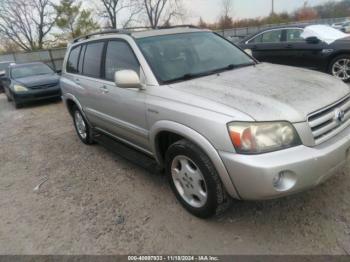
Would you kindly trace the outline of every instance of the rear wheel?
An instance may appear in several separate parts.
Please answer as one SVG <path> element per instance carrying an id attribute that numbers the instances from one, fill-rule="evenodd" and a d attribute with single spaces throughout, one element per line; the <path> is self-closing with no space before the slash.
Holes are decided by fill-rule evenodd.
<path id="1" fill-rule="evenodd" d="M 187 210 L 194 215 L 201 218 L 206 218 L 223 213 L 230 206 L 230 200 L 213 165 L 207 155 L 199 148 L 197 146 L 186 140 L 182 140 L 171 145 L 166 154 L 166 171 L 171 188 L 179 201 L 184 207 Z"/>
<path id="2" fill-rule="evenodd" d="M 332 75 L 345 82 L 349 82 L 350 80 L 350 55 L 342 55 L 333 59 L 331 63 L 330 64 L 330 68 L 329 70 Z"/>
<path id="3" fill-rule="evenodd" d="M 92 132 L 91 128 L 81 112 L 75 105 L 72 110 L 73 118 L 74 125 L 78 136 L 83 143 L 89 145 L 94 144 L 94 142 L 92 138 Z"/>

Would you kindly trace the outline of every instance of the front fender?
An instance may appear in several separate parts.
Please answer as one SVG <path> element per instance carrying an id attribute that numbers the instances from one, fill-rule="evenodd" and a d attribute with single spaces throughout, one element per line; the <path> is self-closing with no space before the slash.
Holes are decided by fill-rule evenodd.
<path id="1" fill-rule="evenodd" d="M 156 159 L 160 165 L 164 166 L 163 160 L 157 147 L 156 137 L 160 132 L 165 131 L 171 132 L 179 135 L 187 139 L 202 149 L 207 155 L 215 167 L 227 192 L 228 192 L 231 197 L 238 199 L 240 199 L 234 184 L 229 175 L 226 168 L 223 163 L 217 151 L 207 139 L 203 136 L 194 130 L 186 126 L 179 123 L 165 120 L 155 122 L 150 131 L 150 143 Z"/>

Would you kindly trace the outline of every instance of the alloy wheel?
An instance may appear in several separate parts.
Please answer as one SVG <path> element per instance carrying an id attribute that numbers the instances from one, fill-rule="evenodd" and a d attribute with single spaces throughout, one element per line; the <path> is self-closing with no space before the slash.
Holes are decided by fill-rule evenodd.
<path id="1" fill-rule="evenodd" d="M 77 130 L 79 134 L 82 139 L 86 139 L 87 137 L 87 131 L 86 124 L 80 112 L 79 111 L 75 111 L 74 118 L 75 123 Z"/>
<path id="2" fill-rule="evenodd" d="M 338 60 L 333 64 L 332 69 L 332 75 L 344 81 L 349 80 L 350 78 L 350 59 L 343 58 Z"/>
<path id="3" fill-rule="evenodd" d="M 201 208 L 206 204 L 208 197 L 207 186 L 201 171 L 195 163 L 189 158 L 181 155 L 174 158 L 172 162 L 171 169 L 172 178 L 176 189 L 184 201 L 193 207 L 197 208 Z"/>

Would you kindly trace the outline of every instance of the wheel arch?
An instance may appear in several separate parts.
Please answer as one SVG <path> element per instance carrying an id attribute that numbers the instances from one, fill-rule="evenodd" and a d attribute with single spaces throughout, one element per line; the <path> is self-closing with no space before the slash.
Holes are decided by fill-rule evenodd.
<path id="1" fill-rule="evenodd" d="M 327 72 L 330 72 L 331 66 L 332 61 L 337 57 L 343 55 L 349 55 L 350 57 L 350 51 L 346 50 L 341 50 L 339 51 L 338 51 L 334 53 L 329 56 L 327 64 L 327 69 L 326 67 Z"/>
<path id="2" fill-rule="evenodd" d="M 165 133 L 167 135 L 172 134 L 174 141 L 181 139 L 186 139 L 193 143 L 203 150 L 207 155 L 215 167 L 226 190 L 232 198 L 240 199 L 236 189 L 232 180 L 217 151 L 209 141 L 202 135 L 196 131 L 186 126 L 179 123 L 165 120 L 163 120 L 154 124 L 150 131 L 150 143 L 156 159 L 159 164 L 164 168 L 164 148 L 162 148 L 161 140 Z"/>
<path id="3" fill-rule="evenodd" d="M 81 112 L 88 123 L 91 124 L 84 111 L 82 106 L 77 98 L 73 95 L 69 93 L 65 93 L 63 96 L 63 100 L 71 116 L 73 116 L 72 113 L 73 106 L 77 106 L 78 108 Z"/>

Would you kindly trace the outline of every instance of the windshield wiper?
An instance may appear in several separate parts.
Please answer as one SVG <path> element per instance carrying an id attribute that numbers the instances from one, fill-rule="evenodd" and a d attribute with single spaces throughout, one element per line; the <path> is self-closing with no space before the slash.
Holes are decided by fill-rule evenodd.
<path id="1" fill-rule="evenodd" d="M 256 63 L 252 62 L 251 63 L 237 64 L 238 65 L 232 64 L 230 64 L 222 68 L 212 70 L 204 72 L 198 73 L 189 73 L 184 75 L 180 77 L 165 81 L 163 82 L 166 83 L 177 82 L 177 81 L 194 79 L 195 78 L 202 77 L 210 75 L 215 74 L 226 71 L 249 66 L 256 65 Z"/>

